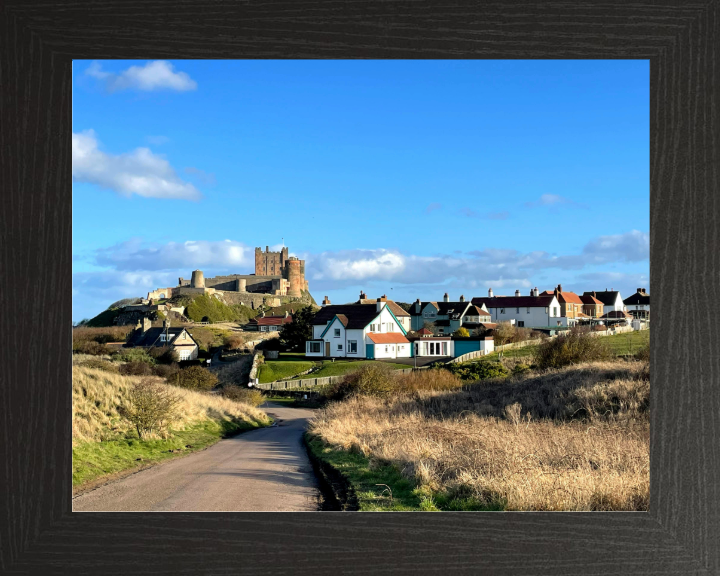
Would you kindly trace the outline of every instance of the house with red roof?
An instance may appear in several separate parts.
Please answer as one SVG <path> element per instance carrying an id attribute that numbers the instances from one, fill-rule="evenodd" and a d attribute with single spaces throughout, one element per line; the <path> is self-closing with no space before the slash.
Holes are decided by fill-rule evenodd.
<path id="1" fill-rule="evenodd" d="M 514 296 L 503 296 L 494 294 L 492 288 L 489 288 L 487 297 L 476 297 L 472 299 L 472 304 L 487 310 L 491 316 L 487 322 L 481 322 L 483 326 L 488 327 L 488 323 L 495 324 L 502 322 L 509 322 L 519 327 L 538 328 L 546 329 L 550 327 L 567 326 L 569 321 L 562 313 L 562 307 L 556 293 L 539 293 L 537 288 L 532 289 L 528 296 L 521 295 L 520 291 L 516 289 Z"/>
<path id="2" fill-rule="evenodd" d="M 291 315 L 286 311 L 284 315 L 274 316 L 265 316 L 263 312 L 261 316 L 250 319 L 245 329 L 267 332 L 281 331 L 283 326 L 292 322 L 293 319 Z"/>

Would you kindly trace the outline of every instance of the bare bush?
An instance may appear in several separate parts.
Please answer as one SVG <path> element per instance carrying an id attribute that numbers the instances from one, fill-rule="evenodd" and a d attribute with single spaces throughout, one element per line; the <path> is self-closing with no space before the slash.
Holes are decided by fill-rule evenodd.
<path id="1" fill-rule="evenodd" d="M 154 374 L 152 368 L 149 364 L 142 362 L 133 361 L 122 364 L 118 367 L 118 372 L 123 375 L 130 376 L 146 376 Z"/>
<path id="2" fill-rule="evenodd" d="M 234 385 L 232 385 L 223 387 L 221 392 L 224 397 L 234 401 L 241 402 L 256 407 L 265 402 L 265 397 L 263 393 L 256 389 L 249 389 Z"/>
<path id="3" fill-rule="evenodd" d="M 103 359 L 97 358 L 92 358 L 94 359 L 85 360 L 79 363 L 79 365 L 87 368 L 101 370 L 112 373 L 119 374 L 118 365 Z"/>
<path id="4" fill-rule="evenodd" d="M 181 400 L 179 396 L 166 387 L 160 385 L 152 379 L 144 378 L 132 386 L 129 395 L 129 405 L 122 407 L 121 415 L 134 425 L 140 439 L 153 432 L 165 429 L 174 418 L 176 409 Z"/>
<path id="5" fill-rule="evenodd" d="M 549 339 L 537 346 L 534 352 L 534 363 L 540 368 L 558 368 L 572 364 L 577 364 L 584 362 L 602 360 L 610 358 L 612 353 L 606 344 L 599 338 L 590 336 L 587 331 L 573 329 L 569 332 L 554 339 Z"/>
<path id="6" fill-rule="evenodd" d="M 204 367 L 198 366 L 191 366 L 180 370 L 167 380 L 171 384 L 185 388 L 203 391 L 209 391 L 217 384 L 218 380 L 217 376 Z"/>
<path id="7" fill-rule="evenodd" d="M 173 363 L 171 364 L 159 364 L 151 367 L 152 373 L 156 376 L 169 380 L 181 369 L 177 363 Z"/>
<path id="8" fill-rule="evenodd" d="M 224 341 L 224 345 L 225 349 L 230 350 L 236 350 L 243 349 L 247 346 L 245 345 L 253 338 L 248 334 L 239 333 L 235 332 L 225 336 Z"/>

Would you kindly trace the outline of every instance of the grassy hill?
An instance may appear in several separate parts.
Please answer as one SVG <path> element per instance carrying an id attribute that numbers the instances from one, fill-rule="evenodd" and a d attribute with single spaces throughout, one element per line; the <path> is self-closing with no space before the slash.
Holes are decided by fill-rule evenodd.
<path id="1" fill-rule="evenodd" d="M 107 475 L 150 464 L 209 446 L 228 434 L 269 425 L 272 421 L 263 411 L 251 406 L 222 397 L 175 387 L 164 383 L 158 377 L 157 382 L 181 398 L 175 418 L 165 432 L 140 440 L 132 425 L 121 416 L 121 408 L 130 404 L 130 387 L 141 378 L 124 375 L 77 365 L 73 365 L 73 410 L 72 429 L 73 451 L 73 485 L 77 486 Z"/>

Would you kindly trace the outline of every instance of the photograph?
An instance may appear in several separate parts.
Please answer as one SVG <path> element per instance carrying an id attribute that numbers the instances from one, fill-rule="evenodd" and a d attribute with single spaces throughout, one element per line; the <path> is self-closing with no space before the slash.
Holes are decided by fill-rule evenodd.
<path id="1" fill-rule="evenodd" d="M 398 59 L 72 60 L 72 512 L 648 512 L 650 505 L 650 174 L 651 68 L 649 59 L 506 60 Z"/>

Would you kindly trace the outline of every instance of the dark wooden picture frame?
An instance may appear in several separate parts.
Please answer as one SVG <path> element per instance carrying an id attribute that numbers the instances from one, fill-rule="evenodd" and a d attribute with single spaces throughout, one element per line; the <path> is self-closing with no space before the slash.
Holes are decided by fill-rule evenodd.
<path id="1" fill-rule="evenodd" d="M 0 572 L 11 574 L 408 574 L 720 574 L 720 355 L 716 349 L 720 330 L 711 315 L 720 294 L 719 237 L 720 103 L 720 15 L 717 0 L 680 2 L 459 2 L 269 2 L 214 0 L 60 2 L 51 4 L 13 0 L 0 4 L 0 189 L 3 201 L 0 211 L 0 332 L 5 337 L 0 356 Z M 651 420 L 651 501 L 649 513 L 337 513 L 133 514 L 71 512 L 71 113 L 72 59 L 117 58 L 500 58 L 649 59 L 651 67 L 651 249 L 653 308 Z"/>

